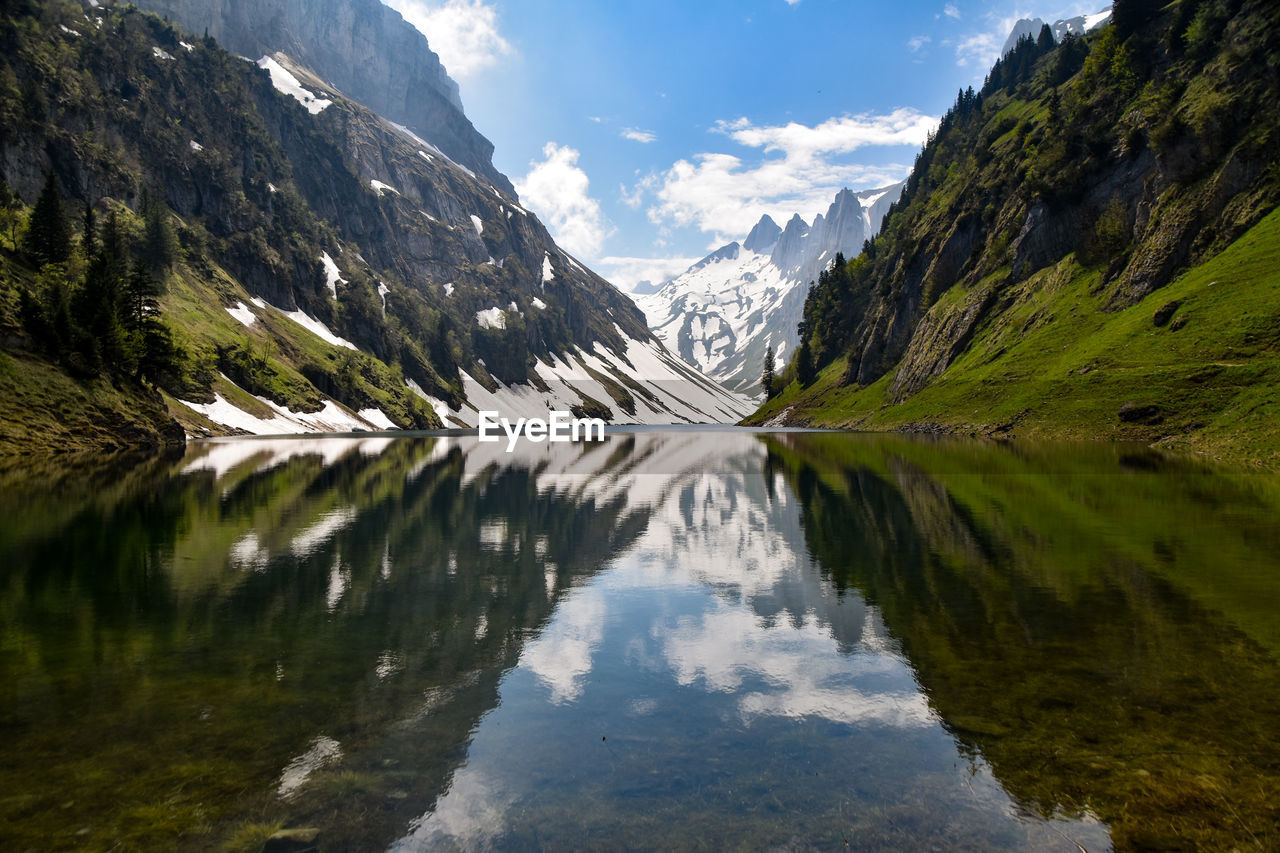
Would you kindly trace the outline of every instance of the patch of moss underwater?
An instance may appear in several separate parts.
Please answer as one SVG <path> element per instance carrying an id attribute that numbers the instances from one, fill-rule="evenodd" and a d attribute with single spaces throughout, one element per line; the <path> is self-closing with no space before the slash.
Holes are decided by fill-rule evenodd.
<path id="1" fill-rule="evenodd" d="M 1280 579 L 1274 570 L 1280 535 L 1273 523 L 1280 501 L 1280 484 L 1270 475 L 1232 475 L 1112 448 L 1060 448 L 871 436 L 797 435 L 769 439 L 771 467 L 793 484 L 803 505 L 806 541 L 838 588 L 854 590 L 880 609 L 892 635 L 900 641 L 934 707 L 965 750 L 986 763 L 1008 792 L 1033 815 L 1094 813 L 1109 825 L 1117 849 L 1270 849 L 1280 838 L 1280 638 L 1273 613 Z"/>

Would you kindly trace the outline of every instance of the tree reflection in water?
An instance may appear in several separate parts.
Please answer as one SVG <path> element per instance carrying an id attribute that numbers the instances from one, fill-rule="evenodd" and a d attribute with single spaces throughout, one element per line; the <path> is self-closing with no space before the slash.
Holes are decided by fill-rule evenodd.
<path id="1" fill-rule="evenodd" d="M 817 846 L 974 848 L 1132 848 L 1181 842 L 1212 848 L 1266 846 L 1279 838 L 1276 586 L 1280 581 L 1279 485 L 1274 477 L 1220 473 L 1114 448 L 1017 446 L 829 434 L 641 429 L 586 446 L 523 444 L 515 455 L 468 438 L 344 437 L 197 443 L 184 458 L 57 466 L 7 475 L 0 538 L 8 562 L 0 604 L 0 724 L 8 746 L 0 771 L 0 838 L 6 847 L 252 847 L 281 826 L 316 826 L 324 848 Z"/>

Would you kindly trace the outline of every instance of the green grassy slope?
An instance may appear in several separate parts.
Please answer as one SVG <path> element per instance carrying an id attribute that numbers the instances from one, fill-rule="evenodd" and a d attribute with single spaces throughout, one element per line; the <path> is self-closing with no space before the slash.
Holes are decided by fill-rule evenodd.
<path id="1" fill-rule="evenodd" d="M 1019 306 L 977 330 L 967 350 L 934 382 L 900 403 L 890 402 L 891 374 L 866 387 L 840 385 L 845 363 L 836 360 L 806 389 L 794 381 L 750 419 L 761 424 L 789 409 L 793 422 L 864 429 L 925 429 L 986 434 L 1146 441 L 1280 467 L 1280 211 L 1275 211 L 1216 257 L 1128 308 L 1113 313 L 1102 310 L 1106 295 L 1097 291 L 1099 272 L 1080 268 L 1071 257 L 1019 284 Z M 931 310 L 938 314 L 973 296 L 983 285 L 952 290 Z M 1165 325 L 1155 325 L 1155 314 L 1176 304 Z"/>
<path id="2" fill-rule="evenodd" d="M 1109 25 L 1083 39 L 1021 47 L 994 68 L 981 92 L 962 92 L 921 155 L 881 234 L 861 255 L 823 274 L 806 303 L 801 346 L 782 374 L 777 393 L 747 423 L 778 422 L 846 427 L 1141 440 L 1276 466 L 1280 457 L 1276 396 L 1280 315 L 1280 168 L 1280 101 L 1280 7 L 1255 0 L 1176 0 L 1131 33 Z"/>

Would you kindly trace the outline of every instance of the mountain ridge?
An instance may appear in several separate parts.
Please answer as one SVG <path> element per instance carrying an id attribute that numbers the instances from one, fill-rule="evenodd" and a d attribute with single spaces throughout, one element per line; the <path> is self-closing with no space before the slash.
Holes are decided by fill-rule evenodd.
<path id="1" fill-rule="evenodd" d="M 1113 24 L 1047 48 L 1027 39 L 996 65 L 980 92 L 963 91 L 919 157 L 901 198 L 868 252 L 823 277 L 804 311 L 806 360 L 793 359 L 781 376 L 784 390 L 746 422 L 1154 441 L 1276 463 L 1276 334 L 1280 305 L 1275 289 L 1275 206 L 1280 197 L 1274 88 L 1280 77 L 1279 9 L 1251 0 L 1187 0 L 1162 10 L 1130 0 L 1113 8 Z"/>
<path id="2" fill-rule="evenodd" d="M 707 375 L 738 393 L 758 394 L 766 349 L 772 348 L 779 359 L 784 359 L 796 345 L 795 329 L 801 315 L 806 288 L 841 253 L 852 255 L 860 251 L 864 241 L 877 232 L 881 218 L 903 187 L 901 183 L 857 192 L 845 188 L 836 193 L 825 214 L 818 214 L 811 225 L 797 213 L 781 228 L 767 213 L 761 217 L 741 243 L 734 241 L 712 252 L 679 275 L 667 280 L 651 293 L 634 293 L 654 332 L 674 352 Z"/>
<path id="3" fill-rule="evenodd" d="M 1110 5 L 1096 13 L 1089 15 L 1081 15 L 1066 19 L 1059 19 L 1049 25 L 1052 35 L 1057 42 L 1061 42 L 1068 34 L 1079 37 L 1109 22 L 1111 14 Z M 1033 19 L 1022 18 L 1016 22 L 1001 49 L 1001 57 L 1007 56 L 1016 47 L 1019 40 L 1025 37 L 1036 39 L 1047 22 L 1038 17 Z"/>
<path id="4" fill-rule="evenodd" d="M 560 408 L 617 422 L 734 421 L 749 407 L 662 350 L 635 304 L 558 247 L 535 216 L 480 175 L 412 132 L 350 100 L 282 52 L 260 66 L 224 52 L 214 39 L 188 36 L 150 12 L 51 0 L 31 4 L 32 15 L 5 19 L 3 75 L 23 86 L 0 91 L 0 171 L 21 200 L 30 201 L 50 173 L 76 219 L 91 205 L 101 220 L 114 213 L 128 230 L 141 231 L 142 199 L 156 199 L 179 248 L 159 303 L 187 357 L 178 376 L 165 385 L 170 408 L 191 434 L 474 425 L 478 407 L 522 417 Z M 59 293 L 80 293 L 84 240 L 75 240 L 70 262 L 39 271 L 17 245 L 0 245 L 0 323 L 7 352 L 33 365 L 51 345 L 39 337 L 57 311 Z M 31 409 L 7 408 L 4 439 L 13 447 L 45 440 Z M 62 444 L 75 444 L 83 423 L 60 432 Z M 142 411 L 142 402 L 120 404 L 108 394 L 103 406 Z M 13 374 L 14 400 L 27 382 Z M 66 356 L 53 347 L 54 369 Z"/>
<path id="5" fill-rule="evenodd" d="M 281 51 L 306 68 L 311 68 L 329 85 L 378 114 L 406 126 L 435 145 L 448 156 L 485 177 L 513 199 L 517 194 L 509 179 L 492 165 L 493 144 L 476 130 L 464 112 L 458 85 L 452 80 L 425 38 L 400 13 L 376 0 L 141 0 L 135 5 L 174 21 L 191 33 L 207 33 L 227 49 L 254 60 Z"/>

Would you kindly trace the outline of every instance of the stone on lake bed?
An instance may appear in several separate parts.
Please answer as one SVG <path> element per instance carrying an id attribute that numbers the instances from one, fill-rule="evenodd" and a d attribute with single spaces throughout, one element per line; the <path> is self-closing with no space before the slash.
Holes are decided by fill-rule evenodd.
<path id="1" fill-rule="evenodd" d="M 288 828 L 277 831 L 266 842 L 263 847 L 263 853 L 305 853 L 305 851 L 319 851 L 317 840 L 321 831 L 317 828 L 309 827 L 307 828 Z"/>

